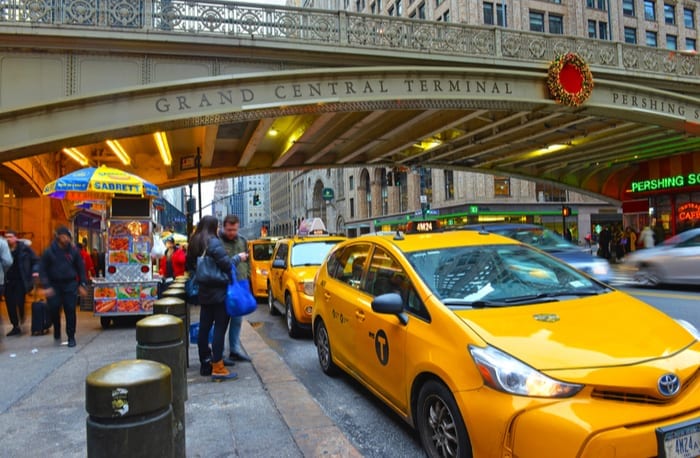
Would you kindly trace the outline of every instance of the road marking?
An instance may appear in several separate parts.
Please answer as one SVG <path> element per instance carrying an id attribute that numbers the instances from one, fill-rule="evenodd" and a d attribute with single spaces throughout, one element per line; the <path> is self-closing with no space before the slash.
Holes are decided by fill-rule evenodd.
<path id="1" fill-rule="evenodd" d="M 629 294 L 637 296 L 646 296 L 664 298 L 689 300 L 700 301 L 700 294 L 695 293 L 683 294 L 662 293 L 656 292 L 649 292 L 641 290 L 635 289 L 631 289 L 625 288 L 624 291 Z"/>

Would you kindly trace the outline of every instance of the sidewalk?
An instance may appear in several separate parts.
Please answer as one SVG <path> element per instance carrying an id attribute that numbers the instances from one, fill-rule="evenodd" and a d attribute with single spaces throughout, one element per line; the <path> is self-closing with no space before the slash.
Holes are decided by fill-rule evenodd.
<path id="1" fill-rule="evenodd" d="M 254 363 L 237 363 L 233 369 L 238 373 L 238 380 L 214 383 L 199 374 L 196 345 L 190 344 L 188 378 L 188 398 L 185 407 L 187 457 L 360 457 L 359 453 L 321 409 L 303 385 L 299 383 L 281 358 L 263 340 L 245 319 L 241 335 L 242 344 Z M 32 337 L 29 333 L 29 312 L 22 337 L 4 337 L 10 328 L 3 309 L 0 348 L 0 378 L 3 382 L 0 393 L 0 454 L 4 457 L 83 457 L 87 455 L 86 442 L 85 379 L 89 373 L 112 362 L 136 358 L 135 325 L 114 326 L 103 331 L 98 319 L 87 312 L 78 312 L 77 348 L 69 348 L 64 344 L 55 343 L 52 332 L 44 336 Z M 197 310 L 195 306 L 192 321 L 197 321 Z"/>

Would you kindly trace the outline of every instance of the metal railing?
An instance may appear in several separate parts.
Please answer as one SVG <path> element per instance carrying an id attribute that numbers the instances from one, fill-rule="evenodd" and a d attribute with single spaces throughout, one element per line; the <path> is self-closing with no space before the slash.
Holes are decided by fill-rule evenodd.
<path id="1" fill-rule="evenodd" d="M 17 26 L 107 30 L 153 33 L 204 35 L 263 41 L 297 42 L 321 46 L 357 48 L 359 52 L 375 50 L 427 54 L 439 56 L 452 56 L 548 62 L 564 52 L 574 51 L 582 55 L 591 65 L 612 69 L 685 77 L 700 77 L 698 55 L 602 40 L 454 23 L 437 22 L 327 10 L 256 4 L 245 4 L 215 0 L 0 0 L 0 35 L 4 26 L 11 25 L 16 34 Z"/>

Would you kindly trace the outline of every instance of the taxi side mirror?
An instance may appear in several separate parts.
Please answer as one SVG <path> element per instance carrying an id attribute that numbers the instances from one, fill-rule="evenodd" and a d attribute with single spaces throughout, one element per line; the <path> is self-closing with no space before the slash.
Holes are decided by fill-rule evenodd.
<path id="1" fill-rule="evenodd" d="M 372 310 L 377 313 L 390 314 L 396 315 L 400 322 L 405 326 L 408 322 L 408 316 L 404 311 L 403 299 L 400 294 L 391 292 L 384 294 L 375 297 L 371 304 Z"/>
<path id="2" fill-rule="evenodd" d="M 275 259 L 272 263 L 272 267 L 275 268 L 282 268 L 282 269 L 286 268 L 286 264 L 285 260 L 281 259 Z"/>

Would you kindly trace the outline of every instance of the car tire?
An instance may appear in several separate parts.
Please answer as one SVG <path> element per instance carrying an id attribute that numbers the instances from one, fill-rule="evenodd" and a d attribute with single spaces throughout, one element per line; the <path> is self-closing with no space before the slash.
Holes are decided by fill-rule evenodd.
<path id="1" fill-rule="evenodd" d="M 107 329 L 110 327 L 112 319 L 109 317 L 105 316 L 101 316 L 100 318 L 100 322 L 101 326 L 103 329 Z"/>
<path id="2" fill-rule="evenodd" d="M 297 338 L 301 336 L 302 330 L 299 326 L 294 314 L 293 306 L 290 294 L 286 292 L 285 297 L 285 310 L 286 320 L 288 331 L 289 336 L 293 338 Z"/>
<path id="3" fill-rule="evenodd" d="M 436 380 L 429 380 L 421 387 L 418 397 L 415 422 L 423 447 L 429 457 L 463 457 L 472 458 L 471 446 L 467 430 L 453 396 L 447 387 L 442 383 Z"/>
<path id="4" fill-rule="evenodd" d="M 322 319 L 318 319 L 315 328 L 314 337 L 320 366 L 325 375 L 331 376 L 335 376 L 339 374 L 339 369 L 332 360 L 332 353 L 329 335 L 328 336 L 328 331 Z"/>
<path id="5" fill-rule="evenodd" d="M 274 316 L 279 315 L 279 311 L 277 309 L 274 304 L 274 298 L 272 292 L 271 287 L 268 283 L 268 306 L 270 315 Z"/>

